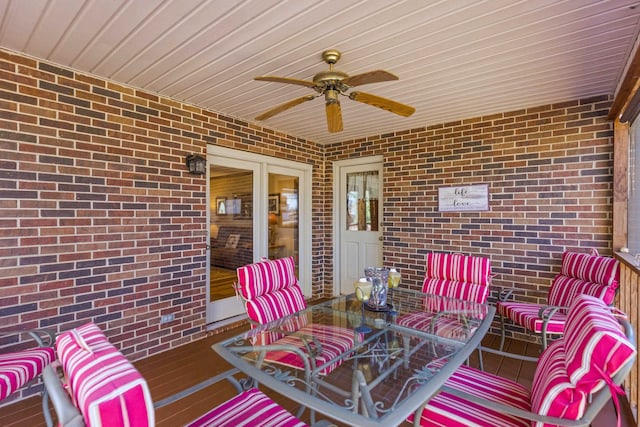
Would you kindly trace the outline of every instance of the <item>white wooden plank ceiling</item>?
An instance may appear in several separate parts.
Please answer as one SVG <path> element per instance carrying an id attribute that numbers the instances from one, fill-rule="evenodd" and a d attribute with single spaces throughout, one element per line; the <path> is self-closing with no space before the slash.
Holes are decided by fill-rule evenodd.
<path id="1" fill-rule="evenodd" d="M 640 25 L 640 1 L 550 0 L 445 0 L 441 1 L 341 0 L 172 0 L 0 0 L 0 43 L 2 47 L 167 96 L 248 121 L 274 106 L 316 92 L 303 86 L 255 81 L 253 76 L 272 75 L 308 80 L 329 67 L 320 59 L 323 50 L 335 48 L 343 53 L 335 68 L 351 75 L 377 69 L 385 69 L 399 76 L 401 80 L 365 85 L 357 89 L 414 106 L 417 112 L 407 118 L 341 97 L 344 132 L 328 133 L 323 97 L 301 104 L 260 123 L 265 126 L 323 144 L 584 97 L 614 93 L 638 37 Z"/>

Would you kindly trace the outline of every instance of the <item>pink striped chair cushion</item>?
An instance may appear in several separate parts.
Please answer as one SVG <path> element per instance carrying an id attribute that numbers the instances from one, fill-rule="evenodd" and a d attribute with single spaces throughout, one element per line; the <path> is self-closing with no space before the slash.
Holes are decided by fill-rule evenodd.
<path id="1" fill-rule="evenodd" d="M 187 427 L 304 427 L 306 424 L 297 419 L 292 415 L 274 402 L 258 389 L 253 388 L 238 395 L 226 402 L 218 406 L 194 421 L 187 425 Z"/>
<path id="2" fill-rule="evenodd" d="M 275 323 L 265 327 L 264 324 L 251 324 L 250 327 L 251 330 L 245 334 L 245 339 L 249 340 L 254 345 L 270 345 L 281 339 L 290 333 L 296 332 L 309 324 L 308 318 L 306 313 L 299 313 L 295 315 L 280 319 Z"/>
<path id="3" fill-rule="evenodd" d="M 296 285 L 285 288 L 281 288 L 246 301 L 246 308 L 248 317 L 255 322 L 262 324 L 275 320 L 302 310 L 307 306 L 301 289 Z"/>
<path id="4" fill-rule="evenodd" d="M 335 326 L 314 323 L 300 329 L 294 333 L 286 335 L 272 344 L 287 345 L 299 349 L 306 354 L 309 354 L 309 348 L 316 355 L 307 359 L 312 364 L 311 369 L 321 368 L 319 374 L 326 375 L 342 364 L 343 359 L 338 356 L 348 353 L 353 347 L 355 336 L 353 330 Z M 298 354 L 292 351 L 281 350 L 267 352 L 265 360 L 298 369 L 304 369 L 304 363 Z"/>
<path id="5" fill-rule="evenodd" d="M 270 293 L 277 290 L 293 286 L 299 287 L 297 279 L 295 276 L 295 263 L 293 257 L 286 257 L 280 259 L 264 261 L 239 267 L 237 271 L 239 290 L 242 296 L 246 300 L 251 300 L 262 295 Z"/>
<path id="6" fill-rule="evenodd" d="M 539 334 L 542 330 L 543 320 L 538 316 L 539 310 L 544 306 L 536 304 L 512 302 L 501 302 L 497 303 L 497 312 L 506 318 L 519 325 L 523 326 L 527 329 Z M 549 321 L 547 327 L 547 333 L 562 334 L 565 328 L 566 315 L 564 311 L 558 310 Z"/>
<path id="7" fill-rule="evenodd" d="M 399 325 L 454 339 L 463 338 L 473 334 L 476 324 L 475 319 L 483 319 L 486 315 L 488 310 L 486 305 L 478 305 L 472 302 L 457 299 L 443 298 L 432 295 L 425 295 L 423 302 L 424 311 L 407 314 L 399 317 L 396 321 Z"/>
<path id="8" fill-rule="evenodd" d="M 470 283 L 486 286 L 490 285 L 491 266 L 488 258 L 470 256 L 454 253 L 429 253 L 427 256 L 426 272 L 425 277 L 431 278 L 444 279 Z"/>
<path id="9" fill-rule="evenodd" d="M 4 399 L 12 393 L 25 385 L 41 373 L 45 366 L 51 363 L 55 358 L 54 349 L 51 347 L 40 347 L 32 349 L 4 354 L 0 354 L 0 400 Z"/>
<path id="10" fill-rule="evenodd" d="M 483 303 L 487 301 L 489 290 L 489 286 L 461 281 L 433 278 L 425 278 L 422 289 L 425 293 L 476 302 Z"/>
<path id="11" fill-rule="evenodd" d="M 564 252 L 562 262 L 562 275 L 612 287 L 615 291 L 619 281 L 619 261 L 612 258 L 582 253 L 570 252 Z M 606 301 L 609 305 L 612 301 Z"/>
<path id="12" fill-rule="evenodd" d="M 467 427 L 472 426 L 494 427 L 498 426 L 507 427 L 530 427 L 532 422 L 502 413 L 442 391 L 434 396 L 427 404 L 420 420 L 420 425 L 427 426 Z M 509 405 L 526 411 L 530 411 L 530 393 L 525 387 L 513 381 L 462 365 L 448 380 L 445 385 L 488 400 Z M 413 424 L 413 415 L 407 419 Z"/>
<path id="13" fill-rule="evenodd" d="M 443 337 L 454 339 L 464 339 L 473 334 L 475 328 L 467 325 L 457 317 L 447 316 L 437 316 L 430 313 L 412 313 L 400 317 L 397 321 L 397 325 L 419 330 Z"/>
<path id="14" fill-rule="evenodd" d="M 572 384 L 567 374 L 565 362 L 565 352 L 563 339 L 551 343 L 539 358 L 532 385 L 531 396 L 532 411 L 543 415 L 559 417 L 575 421 L 583 416 L 587 401 L 587 394 Z M 546 426 L 549 424 L 539 423 L 532 423 L 536 427 Z"/>
<path id="15" fill-rule="evenodd" d="M 82 414 L 87 426 L 131 427 L 136 426 L 154 426 L 154 411 L 152 399 L 145 380 L 127 359 L 110 343 L 102 332 L 95 324 L 90 323 L 58 335 L 56 342 L 58 356 L 66 377 L 72 398 Z"/>
<path id="16" fill-rule="evenodd" d="M 549 293 L 548 300 L 549 305 L 562 306 L 566 307 L 570 306 L 575 297 L 582 294 L 592 295 L 603 300 L 606 304 L 611 304 L 615 296 L 615 288 L 610 286 L 590 282 L 562 275 L 557 275 L 554 279 Z"/>
<path id="17" fill-rule="evenodd" d="M 571 382 L 589 392 L 595 391 L 604 385 L 602 373 L 610 377 L 616 374 L 622 367 L 626 363 L 635 356 L 636 350 L 633 343 L 627 339 L 611 310 L 604 302 L 591 296 L 582 295 L 578 297 L 571 306 L 564 340 L 567 354 L 566 367 Z"/>

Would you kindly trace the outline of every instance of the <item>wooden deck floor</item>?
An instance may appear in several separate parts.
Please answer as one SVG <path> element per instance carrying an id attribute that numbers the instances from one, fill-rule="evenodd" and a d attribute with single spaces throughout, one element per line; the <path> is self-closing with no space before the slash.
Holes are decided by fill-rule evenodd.
<path id="1" fill-rule="evenodd" d="M 220 358 L 211 348 L 212 344 L 222 339 L 242 332 L 245 328 L 239 327 L 217 335 L 214 335 L 193 343 L 135 362 L 136 366 L 148 382 L 154 401 L 159 400 L 230 368 L 229 364 Z M 156 426 L 173 427 L 183 425 L 234 394 L 232 387 L 223 381 L 185 399 L 156 411 Z M 39 426 L 45 425 L 39 397 L 33 397 L 0 409 L 0 426 L 10 427 Z M 535 367 L 532 363 L 514 361 L 496 356 L 484 355 L 485 370 L 506 377 L 512 378 L 530 388 Z M 506 351 L 534 356 L 539 355 L 539 346 L 521 341 L 508 341 Z M 615 425 L 615 416 L 610 408 L 601 415 L 601 420 L 593 426 L 608 426 Z M 283 397 L 267 390 L 268 395 L 294 413 L 297 405 Z M 483 344 L 489 347 L 496 348 L 499 343 L 499 337 L 491 335 L 486 337 Z M 470 365 L 477 365 L 477 357 L 475 354 L 470 360 Z"/>

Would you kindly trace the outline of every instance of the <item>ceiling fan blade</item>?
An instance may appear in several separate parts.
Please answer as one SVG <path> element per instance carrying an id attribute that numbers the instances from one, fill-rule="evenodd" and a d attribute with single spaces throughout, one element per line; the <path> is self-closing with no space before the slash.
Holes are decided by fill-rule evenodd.
<path id="1" fill-rule="evenodd" d="M 330 102 L 326 103 L 326 111 L 328 131 L 332 133 L 339 132 L 343 130 L 343 124 L 340 103 L 336 101 L 337 102 Z"/>
<path id="2" fill-rule="evenodd" d="M 387 71 L 383 70 L 375 70 L 364 73 L 348 77 L 342 80 L 342 83 L 350 87 L 353 87 L 365 84 L 381 82 L 394 80 L 398 80 L 397 76 Z"/>
<path id="3" fill-rule="evenodd" d="M 280 105 L 275 107 L 254 118 L 260 121 L 265 120 L 288 109 L 300 104 L 304 102 L 312 100 L 317 97 L 313 95 L 308 95 L 303 97 L 292 100 Z"/>
<path id="4" fill-rule="evenodd" d="M 260 76 L 258 77 L 254 77 L 254 80 L 263 81 L 282 83 L 299 85 L 311 88 L 316 88 L 316 83 L 312 81 L 283 77 L 273 76 Z"/>
<path id="5" fill-rule="evenodd" d="M 348 95 L 350 99 L 367 104 L 383 109 L 402 116 L 407 117 L 411 116 L 415 111 L 414 107 L 371 94 L 360 92 L 352 92 Z"/>

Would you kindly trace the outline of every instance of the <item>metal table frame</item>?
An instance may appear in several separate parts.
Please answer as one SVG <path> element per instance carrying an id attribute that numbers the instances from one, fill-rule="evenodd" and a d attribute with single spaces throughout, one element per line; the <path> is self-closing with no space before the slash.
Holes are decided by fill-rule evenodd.
<path id="1" fill-rule="evenodd" d="M 261 367 L 260 361 L 249 361 L 239 354 L 244 351 L 262 351 L 283 350 L 282 346 L 275 345 L 261 346 L 229 346 L 241 337 L 245 337 L 246 333 L 213 345 L 213 349 L 232 365 L 259 383 L 291 399 L 312 410 L 344 423 L 361 426 L 383 426 L 398 425 L 404 422 L 408 416 L 420 409 L 432 396 L 438 392 L 447 379 L 460 365 L 464 363 L 475 349 L 480 345 L 481 341 L 491 325 L 495 311 L 494 307 L 486 305 L 486 314 L 471 337 L 466 343 L 452 342 L 459 347 L 442 368 L 438 370 L 420 385 L 418 389 L 381 417 L 369 413 L 375 405 L 371 398 L 369 391 L 377 384 L 371 383 L 367 384 L 361 371 L 357 369 L 354 370 L 352 389 L 353 396 L 359 396 L 363 401 L 354 403 L 354 408 L 361 407 L 359 411 L 355 411 L 323 399 L 316 394 L 318 385 L 331 388 L 331 384 L 323 377 L 312 375 L 312 367 L 306 366 L 305 385 L 304 390 L 289 385 L 286 378 L 273 376 L 274 372 L 265 372 Z M 424 343 L 445 343 L 449 339 L 398 325 L 387 324 L 381 332 L 390 331 L 401 334 L 407 334 L 424 339 Z M 306 309 L 309 310 L 319 310 L 327 308 L 323 304 Z M 403 363 L 403 356 L 392 362 L 396 364 Z M 416 414 L 414 425 L 419 425 L 420 417 Z M 287 346 L 287 350 L 301 352 L 294 348 Z M 364 412 L 370 415 L 368 416 L 356 412 Z M 388 370 L 386 375 L 393 371 Z"/>

